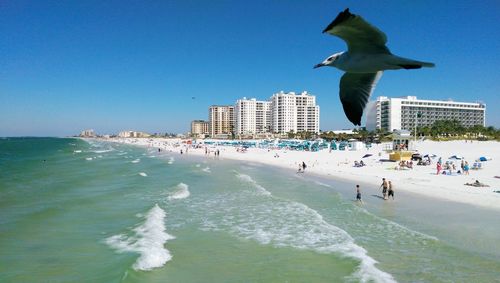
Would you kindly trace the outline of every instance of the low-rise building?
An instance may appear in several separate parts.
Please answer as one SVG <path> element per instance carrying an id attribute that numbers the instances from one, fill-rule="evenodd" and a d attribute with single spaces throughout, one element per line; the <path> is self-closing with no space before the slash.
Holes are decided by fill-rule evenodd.
<path id="1" fill-rule="evenodd" d="M 121 131 L 118 135 L 119 137 L 126 138 L 147 138 L 151 136 L 150 134 L 144 132 L 130 131 Z"/>
<path id="2" fill-rule="evenodd" d="M 485 119 L 486 105 L 482 103 L 461 102 L 432 100 L 420 100 L 415 96 L 408 96 L 397 98 L 390 98 L 382 96 L 368 104 L 366 114 L 366 129 L 369 131 L 380 129 L 387 131 L 402 130 L 412 130 L 416 127 L 431 126 L 435 121 L 442 120 L 457 120 L 465 127 L 471 127 L 477 125 L 485 126 Z"/>
<path id="3" fill-rule="evenodd" d="M 208 121 L 200 120 L 193 120 L 191 123 L 191 135 L 195 137 L 202 138 L 204 138 L 209 135 L 209 123 Z"/>

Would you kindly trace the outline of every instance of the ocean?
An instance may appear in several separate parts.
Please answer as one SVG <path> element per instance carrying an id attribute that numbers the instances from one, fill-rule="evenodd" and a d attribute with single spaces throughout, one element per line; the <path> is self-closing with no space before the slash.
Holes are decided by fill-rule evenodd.
<path id="1" fill-rule="evenodd" d="M 0 282 L 499 282 L 500 260 L 498 212 L 462 205 L 420 198 L 416 195 L 397 193 L 395 202 L 385 202 L 376 196 L 364 195 L 365 205 L 356 204 L 353 185 L 253 163 L 236 162 L 213 157 L 198 157 L 115 143 L 67 138 L 2 138 L 0 142 Z"/>

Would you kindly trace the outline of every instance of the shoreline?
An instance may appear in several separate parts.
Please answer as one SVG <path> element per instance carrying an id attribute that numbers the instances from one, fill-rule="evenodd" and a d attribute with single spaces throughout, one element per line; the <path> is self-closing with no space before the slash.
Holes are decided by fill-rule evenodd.
<path id="1" fill-rule="evenodd" d="M 207 145 L 199 148 L 194 148 L 185 144 L 179 139 L 116 138 L 103 141 L 122 143 L 149 148 L 154 147 L 181 156 L 180 151 L 187 155 L 215 158 L 214 154 L 215 150 L 220 150 L 220 159 L 227 159 L 261 164 L 296 171 L 300 163 L 305 162 L 307 166 L 305 174 L 353 184 L 358 183 L 363 184 L 365 192 L 381 194 L 380 186 L 381 178 L 392 180 L 396 196 L 400 190 L 432 198 L 477 206 L 496 210 L 500 210 L 500 193 L 493 192 L 500 189 L 500 179 L 494 177 L 500 174 L 495 168 L 500 168 L 500 143 L 491 141 L 470 143 L 463 141 L 438 142 L 430 141 L 423 141 L 416 144 L 421 154 L 434 154 L 446 161 L 451 155 L 460 155 L 472 165 L 477 158 L 486 155 L 492 159 L 483 163 L 485 168 L 477 170 L 470 170 L 470 175 L 449 176 L 445 175 L 436 175 L 435 159 L 430 166 L 414 166 L 414 169 L 402 170 L 393 170 L 397 163 L 385 162 L 379 162 L 378 159 L 387 159 L 388 155 L 383 149 L 383 144 L 375 145 L 369 149 L 354 151 L 323 150 L 316 152 L 253 148 L 248 148 L 245 153 L 239 152 L 236 147 Z M 473 187 L 463 185 L 468 182 L 473 182 L 477 179 L 491 187 Z M 353 166 L 355 160 L 363 160 L 367 166 L 358 168 Z M 374 154 L 368 158 L 360 159 L 366 154 Z M 460 160 L 455 160 L 455 164 L 460 168 Z M 208 155 L 205 154 L 205 148 L 210 151 Z"/>

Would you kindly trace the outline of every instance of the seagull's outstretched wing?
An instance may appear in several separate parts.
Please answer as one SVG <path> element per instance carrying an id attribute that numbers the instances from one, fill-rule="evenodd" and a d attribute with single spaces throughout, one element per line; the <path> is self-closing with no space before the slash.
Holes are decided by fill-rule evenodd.
<path id="1" fill-rule="evenodd" d="M 344 40 L 348 46 L 348 50 L 351 54 L 360 52 L 363 53 L 391 53 L 385 45 L 387 41 L 386 35 L 380 30 L 367 22 L 360 16 L 351 14 L 347 8 L 346 10 L 342 12 L 324 29 L 323 33 L 327 32 L 332 35 L 337 36 Z"/>
<path id="2" fill-rule="evenodd" d="M 340 83 L 340 97 L 344 111 L 348 119 L 355 125 L 361 125 L 361 119 L 363 112 L 368 100 L 383 72 L 380 71 L 375 73 L 345 73 L 342 77 Z"/>

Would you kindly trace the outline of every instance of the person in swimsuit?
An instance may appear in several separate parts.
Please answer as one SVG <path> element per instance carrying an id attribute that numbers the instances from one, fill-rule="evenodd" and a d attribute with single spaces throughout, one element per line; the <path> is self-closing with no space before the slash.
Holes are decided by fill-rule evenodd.
<path id="1" fill-rule="evenodd" d="M 390 180 L 388 183 L 388 197 L 389 199 L 392 195 L 393 201 L 394 199 L 394 191 L 392 186 L 392 182 Z"/>
<path id="2" fill-rule="evenodd" d="M 387 194 L 388 184 L 385 178 L 383 178 L 382 181 L 383 181 L 380 187 L 382 188 L 383 199 L 386 200 L 387 198 Z"/>
<path id="3" fill-rule="evenodd" d="M 357 201 L 362 203 L 361 194 L 359 187 L 359 185 L 356 185 L 356 199 Z"/>

